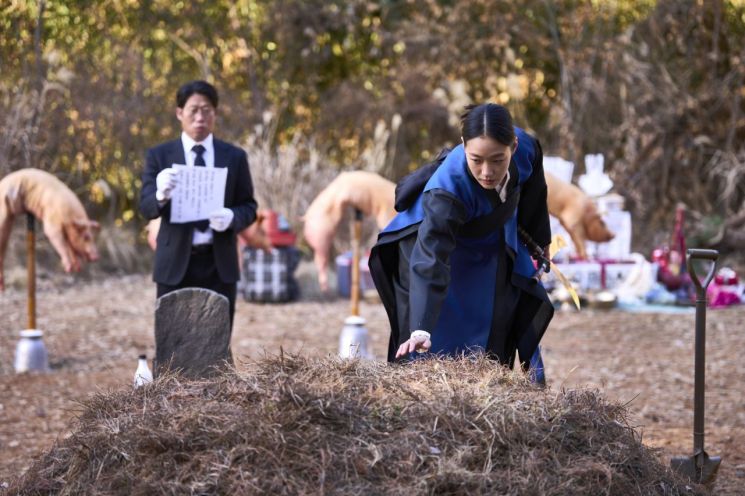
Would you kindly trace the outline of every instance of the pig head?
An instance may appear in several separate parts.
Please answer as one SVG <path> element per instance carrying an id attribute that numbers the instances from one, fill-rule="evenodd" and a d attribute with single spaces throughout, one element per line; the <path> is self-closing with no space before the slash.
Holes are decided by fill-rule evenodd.
<path id="1" fill-rule="evenodd" d="M 332 244 L 337 229 L 346 208 L 352 207 L 361 211 L 366 215 L 374 217 L 379 228 L 385 227 L 396 214 L 394 207 L 395 195 L 395 184 L 379 175 L 368 171 L 351 171 L 341 173 L 317 195 L 303 215 L 304 227 L 303 231 L 305 240 L 314 252 L 314 262 L 317 270 L 319 286 L 324 291 L 328 291 L 328 277 L 327 272 Z"/>
<path id="2" fill-rule="evenodd" d="M 304 238 L 314 253 L 314 262 L 317 272 L 317 277 L 319 285 L 322 291 L 328 291 L 328 276 L 327 272 L 333 239 L 341 217 L 329 216 L 321 215 L 317 212 L 310 215 L 306 214 L 303 218 L 304 222 Z"/>
<path id="3" fill-rule="evenodd" d="M 15 216 L 29 212 L 43 223 L 43 231 L 60 257 L 65 272 L 74 272 L 80 270 L 82 261 L 96 261 L 99 257 L 95 242 L 95 237 L 100 228 L 98 223 L 89 219 L 81 203 L 74 193 L 61 181 L 51 174 L 38 169 L 28 168 L 10 173 L 0 181 L 0 290 L 4 290 L 4 279 L 3 274 L 4 258 Z"/>
<path id="4" fill-rule="evenodd" d="M 83 261 L 93 262 L 99 260 L 99 254 L 95 242 L 96 235 L 100 230 L 100 226 L 98 222 L 79 218 L 72 221 L 63 223 L 65 240 L 70 251 L 69 266 L 65 261 L 64 256 L 62 260 L 64 268 L 67 272 L 80 270 L 81 266 L 80 262 Z M 45 234 L 51 239 L 53 233 L 47 230 L 45 222 Z"/>
<path id="5" fill-rule="evenodd" d="M 585 241 L 604 242 L 610 241 L 615 236 L 607 227 L 591 198 L 575 185 L 561 180 L 548 172 L 544 172 L 548 189 L 547 193 L 548 209 L 550 214 L 556 217 L 570 236 L 575 247 L 576 254 L 582 259 L 587 259 Z"/>

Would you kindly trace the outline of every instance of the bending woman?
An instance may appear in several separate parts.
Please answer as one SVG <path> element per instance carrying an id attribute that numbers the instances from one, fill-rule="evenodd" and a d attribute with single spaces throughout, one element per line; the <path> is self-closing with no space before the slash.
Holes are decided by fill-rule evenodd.
<path id="1" fill-rule="evenodd" d="M 532 277 L 536 271 L 529 252 L 518 235 L 518 225 L 542 248 L 550 245 L 550 230 L 546 199 L 547 191 L 543 170 L 541 148 L 537 140 L 513 125 L 511 115 L 505 107 L 488 103 L 467 108 L 461 119 L 462 143 L 451 151 L 440 164 L 424 167 L 403 179 L 397 188 L 397 205 L 409 203 L 380 234 L 370 256 L 371 274 L 386 309 L 392 329 L 388 353 L 388 361 L 409 357 L 414 351 L 450 355 L 480 351 L 512 368 L 518 350 L 523 368 L 527 369 L 543 334 L 553 315 L 553 308 L 542 285 Z M 410 201 L 400 198 L 400 193 L 409 191 Z"/>

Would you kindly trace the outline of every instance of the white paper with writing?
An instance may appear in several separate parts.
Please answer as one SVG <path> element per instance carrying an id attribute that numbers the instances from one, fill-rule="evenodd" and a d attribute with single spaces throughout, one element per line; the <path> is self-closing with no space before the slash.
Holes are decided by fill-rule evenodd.
<path id="1" fill-rule="evenodd" d="M 227 168 L 221 167 L 197 167 L 175 164 L 171 166 L 178 171 L 178 186 L 174 188 L 171 200 L 171 223 L 183 223 L 200 220 L 208 219 L 210 213 L 224 207 L 224 195 L 227 176 Z"/>

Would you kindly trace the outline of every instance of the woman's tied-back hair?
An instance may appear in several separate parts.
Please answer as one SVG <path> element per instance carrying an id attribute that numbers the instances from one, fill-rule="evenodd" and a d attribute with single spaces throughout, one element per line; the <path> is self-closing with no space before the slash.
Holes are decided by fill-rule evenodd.
<path id="1" fill-rule="evenodd" d="M 507 109 L 503 106 L 492 103 L 486 103 L 478 105 L 469 105 L 465 107 L 465 111 L 461 116 L 461 131 L 464 144 L 471 139 L 479 137 L 489 137 L 504 145 L 512 146 L 515 140 L 515 134 L 511 115 Z"/>
<path id="2" fill-rule="evenodd" d="M 178 108 L 183 108 L 190 97 L 194 94 L 200 94 L 206 97 L 215 109 L 218 105 L 218 94 L 216 88 L 207 82 L 202 80 L 196 80 L 183 84 L 178 90 L 176 97 Z"/>

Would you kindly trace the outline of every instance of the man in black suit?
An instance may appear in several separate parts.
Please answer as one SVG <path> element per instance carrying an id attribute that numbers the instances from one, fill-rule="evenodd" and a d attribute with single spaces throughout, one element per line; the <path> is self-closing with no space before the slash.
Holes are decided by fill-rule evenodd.
<path id="1" fill-rule="evenodd" d="M 139 210 L 148 219 L 162 217 L 157 239 L 153 279 L 157 284 L 157 297 L 184 287 L 199 287 L 214 290 L 229 299 L 231 324 L 235 310 L 236 284 L 240 278 L 236 235 L 256 219 L 257 204 L 253 196 L 253 187 L 245 151 L 228 143 L 215 139 L 212 133 L 215 122 L 218 103 L 217 89 L 205 81 L 192 81 L 179 88 L 176 97 L 177 104 L 176 115 L 182 126 L 181 138 L 158 145 L 148 150 L 143 174 Z M 187 166 L 224 167 L 228 170 L 225 190 L 224 207 L 211 213 L 208 220 L 177 224 L 171 222 L 170 200 L 179 183 L 179 175 L 173 164 L 183 164 Z"/>

